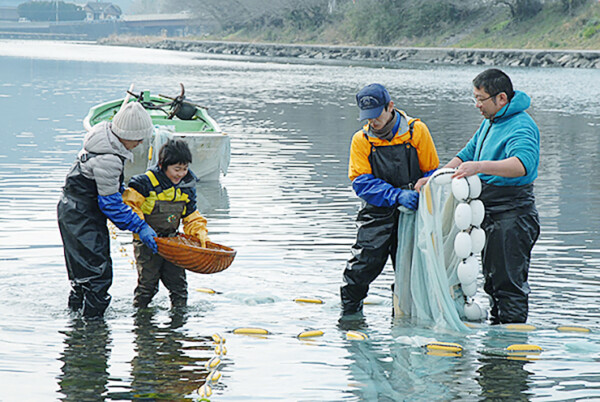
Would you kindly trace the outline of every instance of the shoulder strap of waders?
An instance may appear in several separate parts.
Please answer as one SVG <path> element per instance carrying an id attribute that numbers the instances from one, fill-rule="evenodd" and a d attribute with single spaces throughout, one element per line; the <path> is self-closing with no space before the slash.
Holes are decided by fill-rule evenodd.
<path id="1" fill-rule="evenodd" d="M 84 163 L 93 158 L 99 155 L 98 153 L 87 152 L 83 154 L 77 159 L 81 162 Z"/>
<path id="2" fill-rule="evenodd" d="M 149 179 L 153 187 L 155 188 L 156 194 L 160 194 L 162 191 L 162 187 L 161 189 L 160 183 L 153 172 L 150 170 L 149 170 L 145 172 L 145 174 Z"/>

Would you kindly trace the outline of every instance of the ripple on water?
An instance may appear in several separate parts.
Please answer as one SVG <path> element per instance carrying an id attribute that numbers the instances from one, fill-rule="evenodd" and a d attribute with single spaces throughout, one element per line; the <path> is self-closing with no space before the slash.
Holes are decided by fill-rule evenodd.
<path id="1" fill-rule="evenodd" d="M 0 70 L 14 82 L 2 84 L 5 115 L 20 117 L 6 120 L 0 158 L 0 304 L 0 371 L 11 376 L 0 392 L 0 399 L 46 400 L 70 395 L 71 399 L 131 399 L 136 395 L 173 400 L 194 394 L 209 373 L 204 364 L 215 354 L 211 335 L 217 331 L 225 337 L 228 351 L 219 368 L 224 375 L 214 387 L 215 399 L 366 400 L 473 400 L 489 398 L 554 400 L 597 397 L 599 299 L 597 285 L 600 191 L 591 174 L 600 167 L 596 155 L 599 102 L 593 72 L 558 69 L 510 69 L 516 85 L 533 95 L 533 114 L 542 129 L 541 162 L 535 192 L 542 225 L 541 237 L 534 249 L 530 277 L 530 322 L 538 328 L 532 331 L 512 331 L 481 325 L 465 336 L 433 329 L 426 324 L 391 318 L 390 286 L 394 279 L 390 265 L 371 286 L 364 319 L 339 323 L 341 274 L 355 236 L 354 219 L 359 205 L 346 175 L 351 134 L 359 128 L 353 95 L 367 81 L 385 82 L 399 106 L 428 123 L 443 163 L 452 158 L 478 127 L 481 117 L 462 98 L 471 94 L 470 81 L 482 67 L 401 66 L 387 69 L 340 66 L 290 65 L 229 59 L 195 60 L 192 54 L 71 44 L 43 43 L 41 54 L 30 54 L 40 42 L 2 41 Z M 131 304 L 137 275 L 132 263 L 131 235 L 119 233 L 112 246 L 114 270 L 111 305 L 103 322 L 87 326 L 66 311 L 68 284 L 54 210 L 66 175 L 83 139 L 82 119 L 92 104 L 120 97 L 133 81 L 138 89 L 164 93 L 184 81 L 189 98 L 205 104 L 232 138 L 232 158 L 228 175 L 218 183 L 201 183 L 198 188 L 200 210 L 207 217 L 210 237 L 239 251 L 232 266 L 218 275 L 189 274 L 189 308 L 181 315 L 170 312 L 168 295 L 162 286 L 147 314 L 138 316 Z M 432 356 L 421 345 L 427 339 L 459 343 L 465 348 L 460 357 Z M 535 343 L 545 350 L 537 357 L 524 360 L 508 359 L 503 350 L 512 343 Z M 231 333 L 240 326 L 264 327 L 271 333 L 263 338 Z M 585 325 L 593 331 L 588 334 L 558 333 L 557 325 Z M 315 329 L 325 333 L 313 339 L 297 339 L 299 332 Z M 368 341 L 346 339 L 348 329 L 365 332 Z M 300 296 L 323 299 L 323 304 L 300 304 L 293 301 Z M 194 291 L 203 286 L 219 292 L 210 294 Z M 477 298 L 487 305 L 480 286 Z M 116 63 L 105 63 L 108 52 Z M 27 99 L 27 106 L 13 100 Z"/>

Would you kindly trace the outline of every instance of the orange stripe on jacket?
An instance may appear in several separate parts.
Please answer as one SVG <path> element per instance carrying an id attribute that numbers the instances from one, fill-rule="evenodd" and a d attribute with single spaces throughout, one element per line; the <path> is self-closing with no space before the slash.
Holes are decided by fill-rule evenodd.
<path id="1" fill-rule="evenodd" d="M 400 111 L 400 112 L 407 120 L 409 124 L 414 121 L 413 135 L 411 140 L 409 130 L 401 134 L 396 134 L 391 141 L 384 140 L 374 137 L 365 138 L 364 132 L 368 132 L 369 128 L 368 123 L 360 130 L 354 134 L 351 145 L 348 177 L 352 180 L 363 174 L 372 174 L 372 169 L 368 159 L 371 152 L 371 143 L 375 146 L 388 146 L 406 143 L 410 143 L 417 151 L 421 171 L 426 172 L 435 169 L 439 166 L 439 158 L 431 135 L 426 125 L 418 119 L 409 117 Z"/>

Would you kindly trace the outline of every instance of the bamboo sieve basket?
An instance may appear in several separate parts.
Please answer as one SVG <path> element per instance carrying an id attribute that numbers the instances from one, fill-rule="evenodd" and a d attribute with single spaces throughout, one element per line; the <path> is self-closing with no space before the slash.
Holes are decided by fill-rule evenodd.
<path id="1" fill-rule="evenodd" d="M 224 270 L 230 266 L 236 254 L 236 251 L 228 247 L 208 241 L 205 248 L 201 247 L 200 241 L 195 237 L 180 233 L 173 237 L 155 237 L 158 248 L 158 254 L 170 262 L 183 268 L 197 273 L 210 274 L 220 272 Z"/>

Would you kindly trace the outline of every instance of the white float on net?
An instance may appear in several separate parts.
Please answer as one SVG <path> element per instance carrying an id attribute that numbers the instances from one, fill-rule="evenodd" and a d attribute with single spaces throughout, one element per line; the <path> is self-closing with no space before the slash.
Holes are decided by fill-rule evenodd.
<path id="1" fill-rule="evenodd" d="M 455 236 L 454 247 L 455 254 L 462 260 L 457 267 L 457 275 L 460 282 L 462 291 L 465 297 L 465 303 L 463 307 L 464 315 L 468 320 L 480 320 L 485 318 L 485 312 L 473 299 L 477 291 L 477 278 L 479 271 L 479 263 L 475 255 L 481 252 L 485 244 L 485 231 L 479 227 L 484 220 L 485 210 L 483 202 L 477 199 L 480 195 L 482 187 L 480 178 L 476 174 L 465 178 L 451 179 L 453 197 L 460 203 L 455 207 L 454 220 L 456 227 L 462 231 Z M 447 175 L 445 173 L 443 181 L 447 184 Z M 442 178 L 438 183 L 442 185 Z"/>
<path id="2" fill-rule="evenodd" d="M 479 265 L 477 259 L 473 256 L 469 256 L 469 257 L 460 262 L 457 269 L 457 274 L 459 281 L 463 284 L 468 284 L 476 282 L 477 277 L 479 272 Z"/>
<path id="3" fill-rule="evenodd" d="M 471 226 L 472 222 L 472 211 L 470 206 L 466 203 L 459 203 L 456 208 L 454 213 L 455 223 L 457 227 L 461 230 L 466 230 Z"/>
<path id="4" fill-rule="evenodd" d="M 474 199 L 469 202 L 470 209 L 472 214 L 471 225 L 476 226 L 476 227 L 480 226 L 483 221 L 485 214 L 485 210 L 484 205 L 482 201 L 478 199 Z"/>
<path id="5" fill-rule="evenodd" d="M 470 234 L 464 231 L 462 231 L 456 234 L 454 245 L 454 249 L 455 253 L 459 258 L 464 259 L 468 257 L 471 253 L 472 247 Z"/>
<path id="6" fill-rule="evenodd" d="M 478 227 L 473 227 L 470 232 L 471 244 L 472 248 L 471 250 L 473 254 L 479 253 L 483 250 L 485 243 L 486 237 L 485 232 L 482 228 Z"/>

